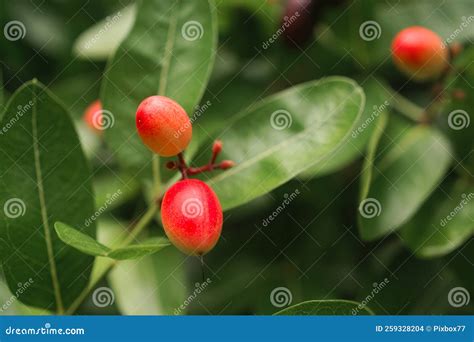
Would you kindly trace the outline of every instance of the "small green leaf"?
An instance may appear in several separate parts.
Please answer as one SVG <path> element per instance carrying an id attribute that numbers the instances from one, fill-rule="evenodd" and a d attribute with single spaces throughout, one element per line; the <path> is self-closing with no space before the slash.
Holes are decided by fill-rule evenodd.
<path id="1" fill-rule="evenodd" d="M 367 307 L 357 302 L 345 300 L 312 300 L 310 301 L 306 301 L 284 309 L 274 314 L 277 315 L 349 315 L 373 315 L 373 312 Z"/>
<path id="2" fill-rule="evenodd" d="M 130 33 L 120 46 L 106 68 L 101 94 L 104 110 L 110 111 L 114 123 L 105 132 L 105 139 L 110 147 L 114 150 L 120 163 L 131 168 L 142 170 L 150 164 L 152 154 L 144 145 L 136 133 L 135 114 L 139 103 L 148 96 L 157 95 L 165 95 L 176 101 L 191 115 L 205 90 L 213 64 L 217 41 L 217 29 L 215 7 L 211 1 L 160 0 L 138 1 L 136 21 Z"/>
<path id="3" fill-rule="evenodd" d="M 149 239 L 144 241 L 138 245 L 133 245 L 113 250 L 106 255 L 111 258 L 120 260 L 131 259 L 135 259 L 143 257 L 147 255 L 153 254 L 170 245 L 169 241 L 164 238 L 159 238 L 155 239 Z"/>
<path id="4" fill-rule="evenodd" d="M 101 244 L 93 238 L 65 224 L 60 222 L 56 222 L 54 226 L 57 234 L 60 239 L 65 243 L 70 246 L 86 254 L 96 256 L 106 256 L 110 252 L 109 248 Z"/>
<path id="5" fill-rule="evenodd" d="M 170 245 L 169 240 L 162 238 L 149 239 L 140 244 L 132 245 L 115 249 L 111 249 L 103 245 L 91 237 L 61 222 L 56 222 L 55 227 L 57 234 L 62 241 L 72 247 L 86 254 L 96 256 L 106 257 L 117 260 L 134 259 L 143 257 L 147 255 L 153 254 Z"/>
<path id="6" fill-rule="evenodd" d="M 414 217 L 405 225 L 401 228 L 401 236 L 403 241 L 420 257 L 432 257 L 441 256 L 450 252 L 458 247 L 471 236 L 474 234 L 474 186 L 463 181 L 459 181 L 454 186 L 450 193 L 447 194 L 444 190 L 439 190 L 428 200 Z"/>
<path id="7" fill-rule="evenodd" d="M 412 127 L 395 117 L 393 117 L 379 145 L 375 162 L 369 161 L 373 166 L 372 171 L 364 170 L 371 174 L 362 178 L 361 187 L 361 200 L 359 206 L 359 225 L 361 236 L 367 240 L 373 240 L 397 229 L 414 215 L 426 199 L 439 183 L 450 165 L 451 159 L 451 148 L 449 143 L 440 132 L 431 127 L 419 126 Z"/>
<path id="8" fill-rule="evenodd" d="M 93 214 L 94 208 L 90 172 L 72 121 L 67 111 L 43 85 L 35 80 L 20 87 L 9 100 L 1 125 L 2 129 L 0 136 L 0 193 L 1 205 L 4 210 L 0 211 L 0 234 L 2 265 L 7 282 L 11 289 L 16 289 L 18 283 L 33 279 L 31 290 L 25 291 L 20 300 L 25 304 L 59 312 L 68 307 L 83 289 L 87 286 L 93 259 L 63 244 L 54 233 L 53 223 L 59 220 L 66 221 L 78 227 L 90 236 L 95 236 L 95 223 L 85 226 L 85 220 Z"/>
<path id="9" fill-rule="evenodd" d="M 211 179 L 209 183 L 217 193 L 224 209 L 229 209 L 245 203 L 274 189 L 308 168 L 319 163 L 333 154 L 349 134 L 354 124 L 358 119 L 364 106 L 364 94 L 361 88 L 352 80 L 342 77 L 332 77 L 299 85 L 269 97 L 240 113 L 219 138 L 225 143 L 224 151 L 225 159 L 231 159 L 238 163 L 235 167 L 222 173 Z"/>
<path id="10" fill-rule="evenodd" d="M 96 60 L 103 60 L 113 55 L 120 44 L 130 31 L 134 23 L 136 11 L 136 6 L 132 4 L 112 14 L 106 18 L 98 22 L 79 35 L 74 44 L 73 49 L 73 53 L 80 58 Z"/>

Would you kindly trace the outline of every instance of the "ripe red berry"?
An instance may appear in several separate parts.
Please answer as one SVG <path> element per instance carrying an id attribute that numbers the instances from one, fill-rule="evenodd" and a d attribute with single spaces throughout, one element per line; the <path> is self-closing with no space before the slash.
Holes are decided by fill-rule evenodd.
<path id="1" fill-rule="evenodd" d="M 102 106 L 100 100 L 96 100 L 87 107 L 84 114 L 83 119 L 87 126 L 93 131 L 98 134 L 102 133 L 101 125 L 102 127 Z"/>
<path id="2" fill-rule="evenodd" d="M 415 79 L 420 81 L 435 78 L 441 74 L 446 68 L 448 64 L 449 52 L 443 43 L 442 39 L 438 35 L 432 31 L 423 27 L 413 26 L 400 31 L 394 39 L 392 43 L 392 55 L 394 62 L 399 69 Z"/>
<path id="3" fill-rule="evenodd" d="M 217 196 L 211 188 L 205 183 L 196 179 L 186 179 L 177 182 L 167 190 L 163 198 L 161 208 L 162 222 L 167 236 L 175 246 L 184 252 L 191 255 L 203 255 L 210 251 L 215 245 L 220 237 L 223 220 L 222 208 Z"/>
<path id="4" fill-rule="evenodd" d="M 188 145 L 192 136 L 192 126 L 189 118 L 184 109 L 177 103 L 171 99 L 163 96 L 150 96 L 141 102 L 136 113 L 136 124 L 138 132 L 143 142 L 153 151 L 163 157 L 168 157 L 176 155 L 184 150 Z"/>

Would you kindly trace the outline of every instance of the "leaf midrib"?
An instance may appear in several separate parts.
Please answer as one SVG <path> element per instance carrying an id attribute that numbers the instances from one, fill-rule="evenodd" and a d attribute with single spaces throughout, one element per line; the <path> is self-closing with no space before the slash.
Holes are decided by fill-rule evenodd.
<path id="1" fill-rule="evenodd" d="M 50 266 L 51 275 L 58 312 L 61 313 L 64 311 L 60 287 L 54 255 L 53 246 L 52 242 L 47 210 L 42 176 L 38 138 L 37 115 L 37 100 L 36 89 L 37 85 L 33 84 L 32 93 L 33 97 L 32 120 L 32 133 L 34 157 L 35 173 L 37 181 L 38 194 L 39 198 L 41 214 L 44 232 L 48 258 L 48 262 Z"/>

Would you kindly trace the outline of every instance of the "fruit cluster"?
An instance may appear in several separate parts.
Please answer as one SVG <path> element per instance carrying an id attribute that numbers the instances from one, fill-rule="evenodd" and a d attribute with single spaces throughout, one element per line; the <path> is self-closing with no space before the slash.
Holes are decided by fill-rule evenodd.
<path id="1" fill-rule="evenodd" d="M 200 167 L 188 167 L 184 159 L 183 152 L 190 143 L 192 136 L 192 124 L 185 110 L 177 103 L 171 99 L 163 96 L 150 96 L 142 101 L 138 107 L 136 114 L 136 125 L 140 138 L 149 149 L 163 157 L 178 156 L 178 160 L 167 163 L 167 169 L 178 169 L 181 173 L 182 179 L 170 187 L 165 193 L 161 202 L 161 208 L 162 222 L 167 236 L 174 245 L 185 253 L 192 255 L 203 255 L 210 251 L 216 244 L 221 234 L 223 219 L 222 207 L 216 194 L 205 182 L 197 179 L 188 179 L 189 176 L 216 169 L 224 170 L 233 166 L 233 162 L 228 160 L 216 163 L 217 158 L 222 149 L 222 142 L 216 141 L 213 146 L 211 159 L 208 164 Z"/>

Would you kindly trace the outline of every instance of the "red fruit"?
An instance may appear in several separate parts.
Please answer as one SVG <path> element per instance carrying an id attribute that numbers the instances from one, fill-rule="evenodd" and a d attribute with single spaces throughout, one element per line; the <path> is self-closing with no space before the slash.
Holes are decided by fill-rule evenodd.
<path id="1" fill-rule="evenodd" d="M 423 27 L 414 26 L 405 29 L 398 33 L 392 43 L 392 56 L 395 64 L 403 72 L 417 80 L 424 80 L 436 78 L 445 70 L 448 64 L 449 56 L 449 52 L 442 40 L 437 34 L 430 30 Z"/>
<path id="2" fill-rule="evenodd" d="M 168 157 L 176 155 L 184 150 L 188 145 L 192 136 L 192 126 L 189 118 L 184 109 L 177 103 L 171 99 L 163 96 L 150 96 L 141 102 L 137 109 L 136 116 L 136 126 L 139 134 L 143 142 L 153 151 L 163 157 Z"/>
<path id="3" fill-rule="evenodd" d="M 100 100 L 96 100 L 87 107 L 84 114 L 83 119 L 86 124 L 90 129 L 98 134 L 102 134 L 102 106 Z"/>
<path id="4" fill-rule="evenodd" d="M 212 189 L 205 183 L 196 179 L 186 179 L 177 182 L 167 190 L 163 198 L 161 209 L 162 221 L 166 234 L 173 244 L 182 251 L 191 255 L 203 255 L 210 251 L 215 245 L 220 237 L 223 220 L 222 208 L 216 195 Z"/>

